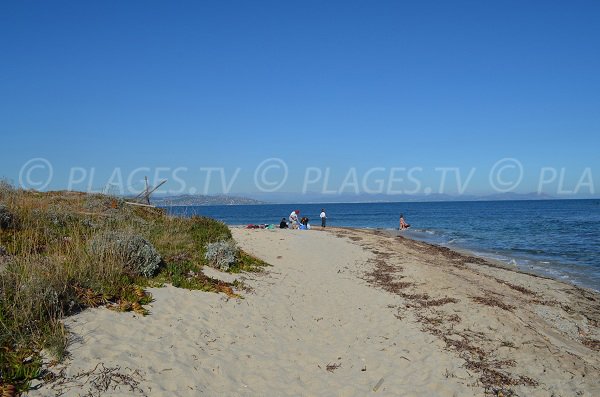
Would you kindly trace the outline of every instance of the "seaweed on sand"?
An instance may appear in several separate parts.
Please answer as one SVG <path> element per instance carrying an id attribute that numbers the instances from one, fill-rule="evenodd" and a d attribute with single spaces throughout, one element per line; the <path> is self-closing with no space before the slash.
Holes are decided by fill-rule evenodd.
<path id="1" fill-rule="evenodd" d="M 487 296 L 483 297 L 471 297 L 472 300 L 477 303 L 493 307 L 498 307 L 504 310 L 512 312 L 515 308 L 514 306 L 507 304 L 503 302 L 498 299 L 491 296 Z"/>
<path id="2" fill-rule="evenodd" d="M 454 326 L 461 322 L 461 318 L 456 314 L 447 314 L 433 308 L 452 303 L 457 303 L 458 299 L 451 297 L 444 297 L 433 299 L 426 293 L 415 291 L 406 291 L 410 286 L 413 290 L 414 283 L 403 281 L 397 281 L 404 276 L 398 275 L 404 270 L 399 266 L 395 266 L 385 261 L 394 254 L 381 243 L 374 252 L 376 258 L 371 262 L 375 265 L 373 269 L 365 274 L 365 280 L 371 284 L 388 292 L 396 294 L 407 300 L 405 308 L 412 311 L 417 321 L 423 326 L 422 330 L 435 336 L 444 342 L 446 349 L 453 351 L 465 361 L 464 367 L 477 373 L 477 384 L 484 387 L 486 394 L 509 396 L 514 394 L 509 388 L 516 385 L 537 386 L 539 382 L 524 375 L 512 374 L 505 369 L 517 364 L 511 360 L 494 360 L 494 348 L 486 348 L 485 345 L 491 342 L 485 335 L 465 329 L 461 330 Z M 484 260 L 465 256 L 448 249 L 443 249 L 428 245 L 426 249 L 429 253 L 442 255 L 451 261 L 451 265 L 461 267 L 470 262 L 478 263 Z M 476 303 L 499 307 L 504 310 L 511 311 L 515 308 L 491 296 L 470 298 Z M 529 295 L 534 293 L 521 287 L 505 282 L 508 287 Z M 403 243 L 414 244 L 409 240 L 403 239 Z M 397 318 L 401 319 L 406 318 L 398 313 Z"/>

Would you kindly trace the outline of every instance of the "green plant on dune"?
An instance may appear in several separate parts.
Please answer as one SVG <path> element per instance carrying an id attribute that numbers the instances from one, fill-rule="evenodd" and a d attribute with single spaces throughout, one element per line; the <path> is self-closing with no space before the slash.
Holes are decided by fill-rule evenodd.
<path id="1" fill-rule="evenodd" d="M 96 235 L 90 240 L 88 245 L 91 253 L 98 256 L 102 260 L 112 259 L 121 261 L 124 267 L 130 271 L 135 275 L 150 277 L 154 275 L 162 261 L 161 257 L 152 244 L 142 237 L 136 234 L 130 232 L 116 231 L 106 231 Z"/>
<path id="2" fill-rule="evenodd" d="M 42 353 L 58 361 L 65 356 L 67 349 L 67 333 L 60 319 L 83 309 L 103 305 L 118 311 L 133 311 L 144 315 L 149 313 L 142 307 L 153 299 L 142 287 L 170 283 L 177 287 L 224 293 L 230 296 L 236 296 L 230 284 L 208 277 L 202 273 L 202 267 L 208 264 L 206 253 L 208 244 L 231 239 L 230 229 L 224 224 L 206 217 L 179 218 L 167 216 L 163 210 L 126 205 L 123 200 L 105 195 L 70 192 L 54 192 L 42 193 L 15 189 L 5 182 L 0 181 L 0 386 L 14 385 L 18 392 L 27 390 L 32 379 L 43 376 Z M 239 250 L 227 270 L 234 271 L 257 269 L 265 264 Z"/>

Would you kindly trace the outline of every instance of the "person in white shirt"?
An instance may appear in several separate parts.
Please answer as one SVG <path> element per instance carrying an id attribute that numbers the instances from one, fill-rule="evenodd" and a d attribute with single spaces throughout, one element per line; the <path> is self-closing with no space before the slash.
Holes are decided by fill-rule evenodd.
<path id="1" fill-rule="evenodd" d="M 299 210 L 295 210 L 294 212 L 293 210 L 289 217 L 290 225 L 291 223 L 291 228 L 296 229 L 298 226 L 298 216 L 300 212 Z"/>
<path id="2" fill-rule="evenodd" d="M 326 214 L 324 209 L 323 208 L 320 215 L 321 221 L 321 225 L 324 229 L 326 226 Z"/>

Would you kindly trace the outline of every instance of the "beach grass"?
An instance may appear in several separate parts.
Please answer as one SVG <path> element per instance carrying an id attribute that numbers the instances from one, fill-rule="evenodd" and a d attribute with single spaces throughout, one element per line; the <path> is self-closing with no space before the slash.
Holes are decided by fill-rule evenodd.
<path id="1" fill-rule="evenodd" d="M 44 193 L 15 189 L 6 183 L 0 182 L 0 391 L 13 385 L 17 393 L 25 391 L 29 388 L 31 380 L 44 376 L 42 356 L 60 362 L 68 353 L 68 333 L 60 319 L 89 307 L 104 305 L 118 311 L 135 311 L 143 315 L 149 313 L 142 307 L 153 299 L 143 288 L 168 283 L 178 287 L 224 293 L 234 297 L 232 285 L 206 276 L 200 271 L 207 263 L 205 252 L 207 243 L 231 239 L 231 232 L 225 224 L 205 217 L 182 218 L 170 217 L 161 209 L 127 205 L 123 199 L 104 195 L 73 192 L 52 192 Z M 234 272 L 261 269 L 263 262 L 239 250 L 235 263 L 230 270 Z"/>

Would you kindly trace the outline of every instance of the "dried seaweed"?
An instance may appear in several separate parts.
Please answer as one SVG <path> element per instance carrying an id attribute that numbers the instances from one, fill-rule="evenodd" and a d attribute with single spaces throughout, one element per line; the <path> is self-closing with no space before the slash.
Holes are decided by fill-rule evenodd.
<path id="1" fill-rule="evenodd" d="M 548 300 L 538 299 L 534 299 L 530 301 L 533 304 L 548 306 L 552 307 L 561 306 L 561 303 L 555 300 Z"/>
<path id="2" fill-rule="evenodd" d="M 540 384 L 538 382 L 528 377 L 524 376 L 512 377 L 509 375 L 500 371 L 485 367 L 480 368 L 481 374 L 480 381 L 487 390 L 493 389 L 495 385 L 510 386 L 516 386 L 520 385 L 527 386 L 537 386 Z"/>
<path id="3" fill-rule="evenodd" d="M 440 306 L 450 303 L 458 303 L 458 299 L 451 297 L 445 297 L 434 299 L 425 293 L 403 291 L 409 287 L 413 287 L 415 283 L 398 281 L 399 273 L 403 271 L 402 267 L 389 264 L 386 260 L 393 256 L 389 253 L 376 250 L 373 270 L 365 274 L 365 280 L 375 286 L 400 296 L 408 301 L 404 306 L 408 309 L 413 309 L 415 317 L 423 326 L 423 330 L 441 339 L 445 344 L 447 349 L 455 352 L 464 360 L 466 368 L 479 374 L 478 381 L 485 389 L 487 393 L 497 391 L 496 395 L 510 396 L 514 394 L 508 387 L 519 385 L 534 386 L 538 384 L 534 379 L 521 375 L 512 375 L 503 369 L 516 365 L 513 360 L 496 360 L 492 358 L 493 351 L 489 351 L 476 344 L 475 340 L 486 340 L 485 336 L 465 330 L 455 330 L 453 326 L 461 322 L 461 318 L 456 314 L 448 315 L 440 311 L 431 313 L 431 308 Z M 452 262 L 452 266 L 462 267 L 467 263 L 487 263 L 483 259 L 465 256 L 444 247 L 426 245 L 425 250 L 441 255 Z M 474 302 L 486 305 L 499 307 L 504 310 L 512 311 L 516 308 L 507 304 L 494 297 L 471 297 Z M 497 281 L 524 294 L 535 296 L 534 293 L 524 288 L 498 279 Z M 395 316 L 400 320 L 404 317 L 398 312 Z M 407 244 L 415 244 L 410 240 L 403 240 Z"/>
<path id="4" fill-rule="evenodd" d="M 341 367 L 341 363 L 329 363 L 328 365 L 327 363 L 326 369 L 327 371 L 332 373 L 337 369 Z"/>
<path id="5" fill-rule="evenodd" d="M 465 368 L 478 374 L 476 385 L 484 386 L 486 394 L 506 397 L 515 395 L 509 387 L 518 385 L 537 386 L 538 382 L 526 376 L 507 372 L 506 368 L 515 366 L 514 360 L 498 360 L 493 357 L 497 347 L 493 347 L 494 341 L 487 338 L 485 334 L 473 332 L 467 329 L 458 330 L 454 327 L 462 321 L 457 314 L 448 315 L 441 310 L 432 309 L 450 303 L 457 303 L 458 299 L 450 297 L 433 298 L 427 294 L 405 289 L 415 287 L 415 282 L 400 281 L 403 268 L 392 264 L 386 261 L 396 255 L 392 251 L 384 249 L 384 245 L 368 246 L 377 257 L 371 261 L 374 265 L 373 269 L 365 274 L 364 279 L 371 284 L 388 292 L 396 294 L 406 300 L 404 309 L 410 309 L 418 322 L 423 326 L 422 330 L 431 334 L 443 341 L 447 349 L 453 351 L 465 361 Z M 450 266 L 463 269 L 469 264 L 493 265 L 482 258 L 464 255 L 448 248 L 415 241 L 399 236 L 395 238 L 400 241 L 404 247 L 435 256 L 441 256 L 447 260 L 437 263 L 441 266 Z M 492 296 L 471 298 L 474 302 L 503 309 L 511 312 L 516 308 Z M 499 283 L 521 293 L 535 298 L 539 296 L 534 292 L 522 287 L 500 279 L 494 279 Z M 399 319 L 407 318 L 398 308 L 398 313 L 394 315 Z M 344 232 L 342 237 L 348 237 L 350 233 Z M 594 342 L 587 342 L 594 346 Z"/>
<path id="6" fill-rule="evenodd" d="M 375 265 L 374 269 L 370 272 L 366 273 L 364 279 L 369 282 L 390 293 L 399 294 L 401 290 L 413 285 L 413 283 L 396 280 L 396 274 L 402 271 L 404 269 L 399 266 L 393 266 L 378 257 L 376 260 L 372 261 Z"/>
<path id="7" fill-rule="evenodd" d="M 456 314 L 454 314 L 449 316 L 445 319 L 451 323 L 455 323 L 456 324 L 461 322 L 461 318 Z"/>
<path id="8" fill-rule="evenodd" d="M 591 349 L 596 351 L 600 351 L 600 340 L 598 340 L 590 338 L 585 338 L 581 341 L 583 345 Z"/>
<path id="9" fill-rule="evenodd" d="M 504 303 L 498 299 L 490 296 L 485 296 L 487 297 L 471 297 L 472 300 L 477 303 L 493 307 L 498 307 L 504 310 L 512 312 L 515 308 L 514 306 L 507 304 Z"/>
<path id="10" fill-rule="evenodd" d="M 446 297 L 441 298 L 437 299 L 431 299 L 428 295 L 424 294 L 411 294 L 399 293 L 399 295 L 406 299 L 411 300 L 405 306 L 408 308 L 427 308 L 440 306 L 445 305 L 449 303 L 456 303 L 460 301 L 454 298 Z"/>
<path id="11" fill-rule="evenodd" d="M 538 294 L 524 287 L 516 285 L 506 281 L 499 278 L 493 278 L 499 283 L 505 285 L 512 289 L 522 293 L 526 295 L 533 296 L 538 296 Z"/>

